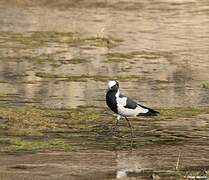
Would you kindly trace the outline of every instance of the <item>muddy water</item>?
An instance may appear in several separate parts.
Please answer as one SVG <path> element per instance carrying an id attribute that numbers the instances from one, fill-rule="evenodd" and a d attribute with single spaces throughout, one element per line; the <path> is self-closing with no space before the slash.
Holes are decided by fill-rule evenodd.
<path id="1" fill-rule="evenodd" d="M 0 105 L 37 105 L 42 107 L 63 108 L 75 108 L 79 106 L 90 106 L 105 107 L 104 97 L 107 80 L 116 79 L 121 82 L 121 88 L 123 92 L 145 104 L 157 108 L 182 106 L 209 106 L 209 90 L 203 87 L 203 83 L 209 82 L 209 1 L 181 0 L 125 1 L 114 0 L 66 1 L 55 1 L 41 0 L 32 2 L 12 0 L 7 1 L 1 0 L 0 5 Z M 166 179 L 186 175 L 200 175 L 205 176 L 208 172 L 208 124 L 209 120 L 208 115 L 204 115 L 186 119 L 161 119 L 156 125 L 157 129 L 151 129 L 147 120 L 141 124 L 141 130 L 137 132 L 133 150 L 129 152 L 130 146 L 129 141 L 122 139 L 102 139 L 98 140 L 93 136 L 93 144 L 90 138 L 78 139 L 85 147 L 81 152 L 39 154 L 1 155 L 0 160 L 2 164 L 0 178 L 5 179 L 23 178 L 52 179 L 111 179 L 128 177 L 150 179 L 159 177 Z M 175 171 L 178 159 L 180 151 L 180 166 L 182 172 Z M 121 144 L 126 146 L 124 151 L 120 149 Z M 69 144 L 75 139 L 69 139 Z M 115 151 L 118 144 L 119 150 Z"/>
<path id="2" fill-rule="evenodd" d="M 105 102 L 103 100 L 107 79 L 117 79 L 122 82 L 121 87 L 126 94 L 146 104 L 158 107 L 208 105 L 209 90 L 202 88 L 202 83 L 208 82 L 208 71 L 209 65 L 208 56 L 209 38 L 208 1 L 173 1 L 165 0 L 159 1 L 140 2 L 136 1 L 82 1 L 78 3 L 41 1 L 31 4 L 26 1 L 18 1 L 0 2 L 0 31 L 4 33 L 0 37 L 0 52 L 1 56 L 0 67 L 0 92 L 2 93 L 1 104 L 37 104 L 56 107 L 75 107 L 88 104 L 103 107 Z M 64 81 L 58 78 L 45 78 L 36 76 L 36 72 L 81 76 L 108 76 L 104 79 L 98 80 L 81 78 L 76 81 Z M 51 39 L 48 32 L 55 32 L 59 33 L 68 32 L 72 33 L 74 39 L 87 38 L 81 42 L 77 41 L 65 41 L 67 34 L 59 34 L 59 40 Z M 35 37 L 31 38 L 29 32 L 35 32 L 39 34 L 40 40 Z M 14 33 L 20 33 L 16 39 Z M 122 81 L 121 76 L 128 78 Z M 94 38 L 101 38 L 99 42 Z"/>

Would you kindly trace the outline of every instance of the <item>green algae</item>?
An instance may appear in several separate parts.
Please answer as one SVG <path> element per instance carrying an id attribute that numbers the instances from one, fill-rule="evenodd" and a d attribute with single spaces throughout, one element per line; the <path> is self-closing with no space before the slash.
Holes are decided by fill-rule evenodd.
<path id="1" fill-rule="evenodd" d="M 156 52 L 142 51 L 132 51 L 130 52 L 110 52 L 106 54 L 105 55 L 107 59 L 106 63 L 107 62 L 124 62 L 130 60 L 138 59 L 153 60 L 158 59 L 162 57 L 168 58 L 166 57 L 171 56 L 168 53 L 164 52 L 154 53 Z"/>
<path id="2" fill-rule="evenodd" d="M 180 107 L 175 107 L 177 108 L 163 109 L 160 111 L 162 116 L 168 118 L 176 118 L 183 117 L 187 118 L 195 116 L 201 114 L 205 114 L 209 113 L 209 108 L 207 107 L 188 107 L 184 108 Z"/>
<path id="3" fill-rule="evenodd" d="M 61 74 L 57 74 L 42 72 L 36 72 L 35 76 L 42 78 L 55 78 L 65 79 L 67 81 L 85 81 L 89 80 L 100 81 L 106 81 L 110 79 L 116 79 L 120 81 L 135 80 L 135 81 L 140 80 L 141 80 L 142 77 L 136 75 L 124 76 L 121 75 L 117 76 L 113 76 L 97 75 L 94 76 L 90 75 L 75 75 Z"/>
<path id="4" fill-rule="evenodd" d="M 0 84 L 4 84 L 9 82 L 5 80 L 0 80 Z"/>
<path id="5" fill-rule="evenodd" d="M 91 106 L 87 107 L 79 107 L 79 109 L 55 109 L 35 107 L 0 107 L 0 124 L 1 134 L 0 143 L 1 141 L 0 152 L 32 151 L 42 151 L 46 150 L 51 151 L 57 150 L 64 151 L 70 151 L 78 149 L 92 149 L 120 150 L 130 148 L 130 130 L 125 121 L 121 121 L 118 128 L 115 132 L 112 131 L 112 127 L 115 122 L 115 118 L 110 111 L 105 109 Z M 133 144 L 135 148 L 148 144 L 177 144 L 194 139 L 196 135 L 188 134 L 185 130 L 185 135 L 181 128 L 177 131 L 171 127 L 163 128 L 158 124 L 168 121 L 172 121 L 172 119 L 185 118 L 194 118 L 200 114 L 205 114 L 209 113 L 209 107 L 188 107 L 186 108 L 181 108 L 159 109 L 160 115 L 151 119 L 147 120 L 138 121 L 138 119 L 133 119 L 132 123 L 135 133 L 134 142 Z"/>
<path id="6" fill-rule="evenodd" d="M 16 43 L 17 48 L 31 48 L 50 45 L 48 44 L 53 43 L 63 43 L 73 45 L 78 45 L 80 46 L 85 45 L 99 47 L 106 47 L 111 48 L 117 46 L 120 42 L 124 41 L 122 40 L 117 38 L 109 37 L 100 37 L 96 36 L 90 37 L 80 37 L 80 35 L 76 32 L 63 32 L 43 31 L 35 31 L 33 32 L 22 33 L 6 32 L 0 32 L 0 40 Z M 15 45 L 13 43 L 12 47 Z"/>
<path id="7" fill-rule="evenodd" d="M 11 62 L 30 62 L 40 64 L 47 62 L 54 62 L 54 63 L 56 62 L 53 56 L 54 55 L 48 54 L 43 53 L 39 55 L 30 55 L 32 56 L 27 55 L 17 56 L 4 56 L 0 57 L 0 61 Z"/>
<path id="8" fill-rule="evenodd" d="M 9 142 L 1 138 L 2 142 L 5 142 L 3 147 L 0 147 L 0 151 L 3 152 L 17 151 L 22 150 L 29 151 L 56 150 L 72 150 L 71 143 L 65 141 L 68 133 L 70 133 L 69 138 L 75 130 L 78 134 L 82 133 L 82 129 L 86 129 L 85 132 L 91 132 L 90 126 L 91 128 L 95 122 L 101 122 L 101 110 L 96 111 L 91 109 L 82 110 L 72 109 L 60 110 L 62 109 L 52 109 L 29 107 L 0 107 L 1 121 L 4 120 L 4 123 L 0 123 L 1 134 L 5 136 L 6 138 L 9 137 Z M 57 136 L 61 137 L 61 139 L 57 140 Z"/>
<path id="9" fill-rule="evenodd" d="M 85 63 L 89 62 L 89 61 L 83 58 L 73 58 L 69 60 L 61 60 L 60 62 L 63 64 L 78 64 Z"/>
<path id="10" fill-rule="evenodd" d="M 45 63 L 49 64 L 54 67 L 59 67 L 64 64 L 80 64 L 84 63 L 89 62 L 86 58 L 80 57 L 75 56 L 70 59 L 65 54 L 69 50 L 63 50 L 62 46 L 63 47 L 77 47 L 83 49 L 108 48 L 112 48 L 118 46 L 123 40 L 113 37 L 100 37 L 96 35 L 95 36 L 83 37 L 76 32 L 68 32 L 38 31 L 32 32 L 19 33 L 9 32 L 0 32 L 0 52 L 1 56 L 0 57 L 0 61 L 5 62 L 14 62 L 18 63 L 23 62 L 27 62 L 35 64 L 41 64 Z M 50 52 L 48 53 L 48 48 L 50 48 Z"/>
<path id="11" fill-rule="evenodd" d="M 0 32 L 1 38 L 2 39 L 12 42 L 15 42 L 21 45 L 23 45 L 27 47 L 27 48 L 32 47 L 36 47 L 46 45 L 51 42 L 75 42 L 75 40 L 74 36 L 76 36 L 76 33 L 68 32 L 64 33 L 64 32 L 59 33 L 50 31 L 44 32 L 40 32 L 36 31 L 38 32 L 19 33 L 9 32 Z M 65 37 L 67 38 L 62 38 Z"/>
<path id="12" fill-rule="evenodd" d="M 113 53 L 108 53 L 106 54 L 107 58 L 115 58 L 126 59 L 130 59 L 134 57 L 134 54 L 130 53 L 125 53 L 115 52 Z"/>
<path id="13" fill-rule="evenodd" d="M 72 60 L 71 58 L 69 62 L 72 64 L 76 64 L 85 63 L 88 61 L 86 59 L 78 58 L 73 58 Z"/>
<path id="14" fill-rule="evenodd" d="M 12 97 L 16 97 L 20 94 L 12 93 L 0 93 L 0 98 L 5 98 Z"/>
<path id="15" fill-rule="evenodd" d="M 56 139 L 50 140 L 46 139 L 42 140 L 28 140 L 21 138 L 15 138 L 13 137 L 8 139 L 2 139 L 0 140 L 4 142 L 9 146 L 5 146 L 1 148 L 0 147 L 0 152 L 4 152 L 25 151 L 33 151 L 31 152 L 42 151 L 52 150 L 57 151 L 67 151 L 71 150 L 72 152 L 73 147 L 65 142 L 64 140 L 60 139 Z"/>
<path id="16" fill-rule="evenodd" d="M 0 93 L 0 97 L 8 97 L 8 94 L 6 93 Z"/>

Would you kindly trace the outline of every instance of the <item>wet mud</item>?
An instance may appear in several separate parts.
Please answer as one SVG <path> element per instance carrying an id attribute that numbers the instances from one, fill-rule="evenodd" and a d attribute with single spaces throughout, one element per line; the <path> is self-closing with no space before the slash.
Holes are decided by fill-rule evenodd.
<path id="1" fill-rule="evenodd" d="M 2 1 L 0 3 L 0 153 L 0 179 L 132 179 L 186 179 L 199 176 L 206 179 L 209 175 L 209 133 L 209 106 L 208 75 L 209 63 L 208 59 L 209 38 L 208 17 L 209 3 L 205 1 L 186 0 L 182 1 L 159 0 L 155 1 L 106 1 L 102 0 L 58 1 L 39 0 L 34 2 L 14 0 Z M 130 135 L 130 131 L 125 121 L 121 120 L 117 129 L 113 129 L 116 117 L 112 113 L 105 105 L 106 84 L 109 79 L 117 79 L 120 83 L 121 91 L 142 104 L 160 110 L 160 116 L 151 118 L 130 119 L 134 129 L 134 139 Z"/>

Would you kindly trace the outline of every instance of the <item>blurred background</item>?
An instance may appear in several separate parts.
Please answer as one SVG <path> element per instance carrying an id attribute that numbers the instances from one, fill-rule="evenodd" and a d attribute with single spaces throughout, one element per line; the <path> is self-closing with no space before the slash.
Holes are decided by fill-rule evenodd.
<path id="1" fill-rule="evenodd" d="M 205 0 L 198 1 L 194 0 L 155 0 L 143 1 L 133 0 L 129 1 L 125 0 L 48 0 L 1 0 L 0 5 L 0 104 L 19 105 L 34 105 L 59 108 L 69 108 L 81 106 L 93 106 L 104 107 L 107 80 L 114 79 L 119 81 L 123 93 L 137 100 L 143 104 L 155 107 L 198 106 L 209 105 L 209 91 L 207 85 L 209 78 L 208 72 L 209 66 L 209 1 Z"/>

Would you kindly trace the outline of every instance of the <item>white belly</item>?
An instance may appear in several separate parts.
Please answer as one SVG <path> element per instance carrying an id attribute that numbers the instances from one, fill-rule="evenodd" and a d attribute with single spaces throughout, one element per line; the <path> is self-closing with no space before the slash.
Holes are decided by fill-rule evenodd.
<path id="1" fill-rule="evenodd" d="M 138 115 L 140 113 L 146 113 L 150 110 L 142 108 L 139 106 L 135 108 L 137 109 L 130 109 L 126 108 L 123 106 L 119 104 L 118 105 L 118 114 L 122 116 L 134 117 Z"/>
<path id="2" fill-rule="evenodd" d="M 131 117 L 137 116 L 138 113 L 137 112 L 135 109 L 129 109 L 125 108 L 121 105 L 118 105 L 118 114 L 120 114 L 122 116 L 130 116 L 128 117 L 133 116 Z"/>

